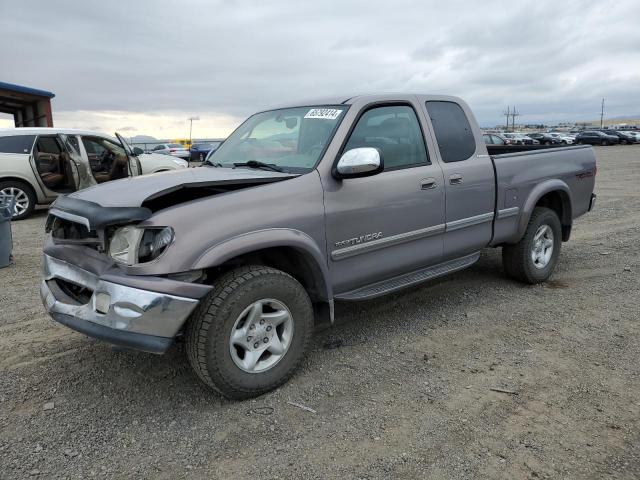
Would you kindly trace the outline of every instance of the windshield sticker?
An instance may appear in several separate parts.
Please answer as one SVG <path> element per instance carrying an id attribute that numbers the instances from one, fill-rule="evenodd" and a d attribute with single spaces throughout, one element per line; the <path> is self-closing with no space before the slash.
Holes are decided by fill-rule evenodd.
<path id="1" fill-rule="evenodd" d="M 337 119 L 342 112 L 343 111 L 339 109 L 321 108 L 314 108 L 310 109 L 304 117 L 306 119 L 310 118 L 313 119 L 326 119 L 333 120 Z"/>

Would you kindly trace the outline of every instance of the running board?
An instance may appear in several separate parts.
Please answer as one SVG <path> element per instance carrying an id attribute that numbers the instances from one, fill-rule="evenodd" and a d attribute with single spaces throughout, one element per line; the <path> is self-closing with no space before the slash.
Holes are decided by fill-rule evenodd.
<path id="1" fill-rule="evenodd" d="M 336 300 L 355 301 L 366 300 L 380 296 L 411 286 L 431 280 L 468 267 L 475 263 L 480 257 L 480 251 L 472 254 L 419 270 L 406 274 L 401 275 L 354 290 L 333 296 Z"/>

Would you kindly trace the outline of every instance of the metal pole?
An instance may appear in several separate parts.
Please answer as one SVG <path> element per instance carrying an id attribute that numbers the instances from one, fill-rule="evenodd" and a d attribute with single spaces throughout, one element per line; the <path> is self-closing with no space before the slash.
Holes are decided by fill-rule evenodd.
<path id="1" fill-rule="evenodd" d="M 603 98 L 602 97 L 601 110 L 601 120 L 600 125 L 601 129 L 603 128 L 603 124 L 604 112 L 605 99 Z"/>
<path id="2" fill-rule="evenodd" d="M 192 142 L 192 128 L 193 118 L 190 118 L 190 128 L 189 141 L 190 146 Z"/>

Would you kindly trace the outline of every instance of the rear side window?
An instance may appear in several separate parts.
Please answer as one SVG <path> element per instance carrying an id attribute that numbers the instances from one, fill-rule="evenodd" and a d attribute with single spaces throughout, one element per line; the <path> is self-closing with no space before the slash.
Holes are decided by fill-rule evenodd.
<path id="1" fill-rule="evenodd" d="M 371 147 L 379 149 L 382 153 L 385 170 L 395 169 L 427 164 L 429 163 L 422 133 L 415 113 L 412 107 L 403 105 L 372 108 L 364 113 L 358 121 L 345 147 L 345 152 L 354 148 Z"/>
<path id="2" fill-rule="evenodd" d="M 442 101 L 427 101 L 426 105 L 429 116 L 431 120 L 441 156 L 444 162 L 454 162 L 466 160 L 474 154 L 476 147 L 475 139 L 468 120 L 464 112 L 460 106 L 454 102 Z"/>
<path id="3" fill-rule="evenodd" d="M 27 154 L 31 152 L 35 139 L 35 135 L 18 135 L 12 136 L 0 137 L 0 153 L 10 153 Z"/>

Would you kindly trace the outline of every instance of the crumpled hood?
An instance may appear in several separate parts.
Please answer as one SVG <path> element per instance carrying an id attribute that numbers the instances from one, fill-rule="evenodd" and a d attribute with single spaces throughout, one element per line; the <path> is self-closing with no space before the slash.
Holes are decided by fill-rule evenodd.
<path id="1" fill-rule="evenodd" d="M 184 195 L 184 191 L 199 190 L 198 199 L 208 195 L 202 193 L 202 189 L 210 189 L 229 187 L 235 190 L 296 177 L 298 175 L 273 171 L 250 169 L 241 167 L 235 168 L 197 167 L 134 177 L 108 182 L 73 193 L 69 197 L 93 202 L 105 207 L 141 207 L 144 202 L 163 197 L 178 196 L 178 192 L 183 192 L 180 196 L 181 201 L 176 202 L 188 201 L 189 195 Z"/>

